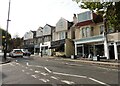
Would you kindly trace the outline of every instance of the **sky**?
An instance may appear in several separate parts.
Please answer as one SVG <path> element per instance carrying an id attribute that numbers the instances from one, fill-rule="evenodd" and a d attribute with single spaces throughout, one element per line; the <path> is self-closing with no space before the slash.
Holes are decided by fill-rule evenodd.
<path id="1" fill-rule="evenodd" d="M 81 12 L 82 11 L 79 7 L 77 3 L 72 1 L 73 0 L 11 0 L 10 17 L 10 19 L 8 31 L 12 36 L 13 38 L 16 34 L 20 36 L 18 37 L 23 37 L 25 33 L 30 31 L 31 30 L 35 30 L 35 31 L 40 27 L 44 27 L 45 24 L 49 24 L 50 25 L 55 26 L 59 19 L 62 17 L 69 21 L 72 21 L 73 19 L 73 15 L 74 13 L 77 14 Z M 9 0 L 0 0 L 0 27 L 6 30 L 7 19 L 8 13 L 8 6 Z"/>

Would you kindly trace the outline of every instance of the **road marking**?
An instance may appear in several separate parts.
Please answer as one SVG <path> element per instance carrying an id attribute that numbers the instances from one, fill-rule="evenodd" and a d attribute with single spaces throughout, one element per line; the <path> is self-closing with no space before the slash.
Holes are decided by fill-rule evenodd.
<path id="1" fill-rule="evenodd" d="M 52 73 L 55 74 L 60 75 L 69 76 L 81 78 L 87 78 L 93 81 L 106 86 L 111 86 L 105 83 L 100 81 L 93 78 L 90 78 L 89 76 L 89 78 L 86 76 L 75 75 L 62 73 L 54 72 Z"/>
<path id="2" fill-rule="evenodd" d="M 40 73 L 45 76 L 49 74 L 43 72 L 44 73 Z"/>
<path id="3" fill-rule="evenodd" d="M 65 80 L 61 80 L 61 82 L 63 82 L 67 84 L 75 84 L 75 82 Z"/>
<path id="4" fill-rule="evenodd" d="M 27 66 L 36 67 L 45 68 L 43 66 L 35 65 L 31 65 L 27 62 L 26 64 Z"/>
<path id="5" fill-rule="evenodd" d="M 66 76 L 70 76 L 82 78 L 87 78 L 87 76 L 74 75 L 70 74 L 63 73 L 53 72 L 53 74 L 62 75 Z"/>
<path id="6" fill-rule="evenodd" d="M 113 69 L 101 67 L 96 67 L 102 69 L 109 71 L 120 71 L 117 69 Z"/>
<path id="7" fill-rule="evenodd" d="M 40 71 L 35 71 L 35 73 L 40 73 Z"/>
<path id="8" fill-rule="evenodd" d="M 26 65 L 29 66 L 29 63 L 27 61 Z"/>
<path id="9" fill-rule="evenodd" d="M 32 77 L 37 78 L 36 75 L 31 75 Z"/>
<path id="10" fill-rule="evenodd" d="M 43 68 L 50 73 L 53 72 L 51 71 L 46 67 Z"/>
<path id="11" fill-rule="evenodd" d="M 53 79 L 57 80 L 59 79 L 53 76 L 50 77 Z"/>
<path id="12" fill-rule="evenodd" d="M 41 81 L 46 82 L 44 83 L 51 81 L 48 79 L 38 79 Z"/>
<path id="13" fill-rule="evenodd" d="M 100 81 L 93 78 L 87 78 L 98 83 L 106 86 L 111 86 L 105 83 Z"/>

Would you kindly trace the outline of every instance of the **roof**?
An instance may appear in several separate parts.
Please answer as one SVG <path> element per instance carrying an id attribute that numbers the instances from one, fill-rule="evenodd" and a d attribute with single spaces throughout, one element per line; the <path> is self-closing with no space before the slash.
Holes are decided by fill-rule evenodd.
<path id="1" fill-rule="evenodd" d="M 30 31 L 33 32 L 33 36 L 35 37 L 36 35 L 36 31 Z"/>
<path id="2" fill-rule="evenodd" d="M 98 23 L 103 22 L 103 17 L 100 15 L 95 14 L 97 13 L 93 13 L 93 19 L 84 21 L 83 22 L 79 22 L 74 26 L 81 26 L 79 27 L 89 25 L 91 24 L 95 24 Z"/>

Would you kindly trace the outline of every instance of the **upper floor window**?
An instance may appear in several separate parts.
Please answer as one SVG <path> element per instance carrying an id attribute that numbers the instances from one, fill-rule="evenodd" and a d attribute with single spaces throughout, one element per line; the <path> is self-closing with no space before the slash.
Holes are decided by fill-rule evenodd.
<path id="1" fill-rule="evenodd" d="M 65 37 L 65 32 L 59 32 L 59 39 L 62 40 L 60 39 L 65 39 L 66 35 Z"/>
<path id="2" fill-rule="evenodd" d="M 84 29 L 83 27 L 81 31 L 82 31 L 81 35 L 82 33 L 82 37 L 90 37 L 91 35 L 91 28 L 89 27 L 84 27 Z"/>
<path id="3" fill-rule="evenodd" d="M 104 25 L 100 25 L 100 34 L 103 34 L 104 30 Z"/>

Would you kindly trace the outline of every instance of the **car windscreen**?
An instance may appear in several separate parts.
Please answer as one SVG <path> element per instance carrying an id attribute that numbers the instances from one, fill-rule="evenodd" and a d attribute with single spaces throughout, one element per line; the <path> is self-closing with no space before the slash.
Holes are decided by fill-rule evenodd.
<path id="1" fill-rule="evenodd" d="M 21 53 L 23 51 L 19 50 L 14 50 L 15 53 Z"/>

